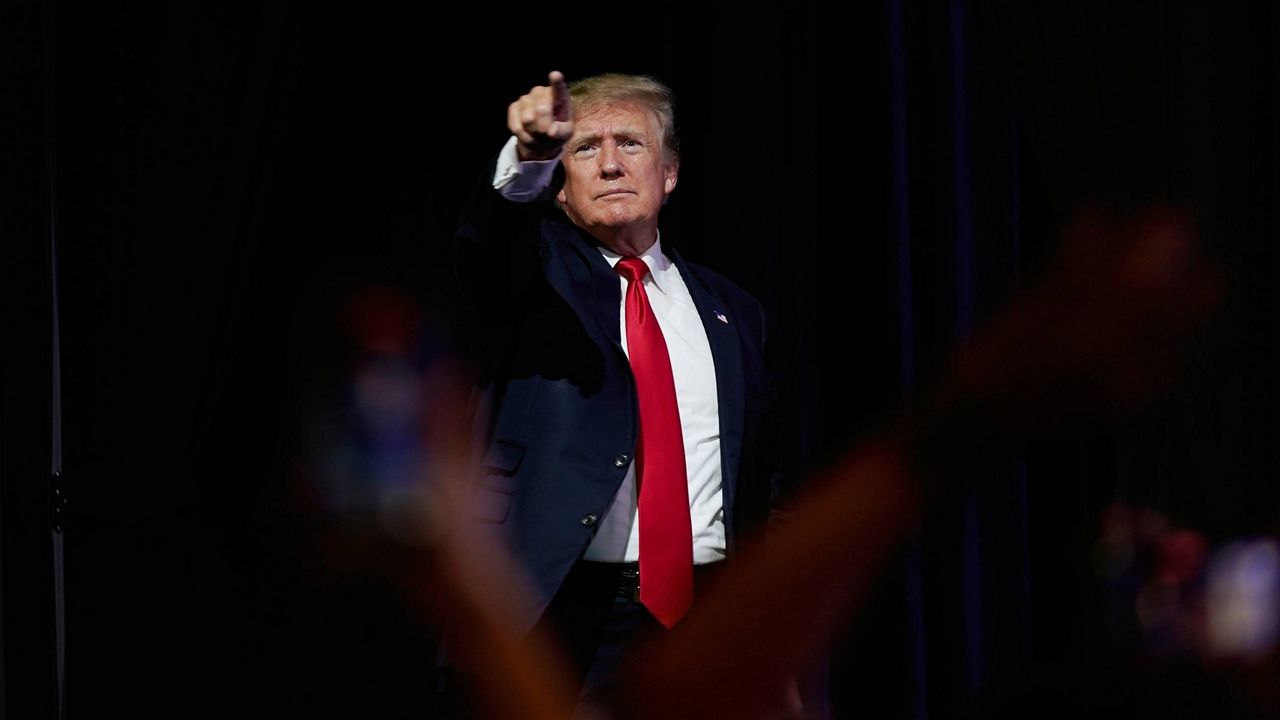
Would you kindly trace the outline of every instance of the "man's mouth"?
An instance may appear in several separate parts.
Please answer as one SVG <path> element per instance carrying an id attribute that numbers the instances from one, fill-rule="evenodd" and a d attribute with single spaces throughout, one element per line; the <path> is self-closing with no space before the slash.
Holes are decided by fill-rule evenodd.
<path id="1" fill-rule="evenodd" d="M 630 190 L 624 189 L 611 189 L 597 196 L 597 200 L 598 199 L 615 195 L 624 194 L 634 194 L 634 192 Z"/>

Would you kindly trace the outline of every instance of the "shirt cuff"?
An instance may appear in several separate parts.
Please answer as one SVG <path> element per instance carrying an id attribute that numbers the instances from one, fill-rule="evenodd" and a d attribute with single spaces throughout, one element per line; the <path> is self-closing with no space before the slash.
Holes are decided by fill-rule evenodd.
<path id="1" fill-rule="evenodd" d="M 513 135 L 503 148 L 498 157 L 492 186 L 508 200 L 519 202 L 531 202 L 540 198 L 551 183 L 559 157 L 543 161 L 520 161 L 517 151 L 517 140 Z"/>

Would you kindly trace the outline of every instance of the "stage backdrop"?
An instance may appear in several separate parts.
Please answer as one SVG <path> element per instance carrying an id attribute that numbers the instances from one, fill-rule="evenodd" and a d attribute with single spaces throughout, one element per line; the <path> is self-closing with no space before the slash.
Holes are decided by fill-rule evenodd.
<path id="1" fill-rule="evenodd" d="M 52 269 L 57 267 L 62 437 L 70 517 L 65 529 L 66 693 L 72 714 L 170 717 L 245 711 L 377 718 L 433 713 L 429 691 L 438 635 L 390 558 L 377 563 L 368 528 L 336 518 L 368 510 L 352 478 L 394 478 L 417 461 L 411 442 L 422 418 L 394 402 L 426 366 L 450 352 L 455 305 L 448 246 L 465 193 L 503 141 L 506 104 L 557 68 L 571 79 L 603 71 L 654 73 L 677 90 L 684 146 L 680 186 L 665 212 L 664 239 L 757 294 L 772 317 L 797 492 L 807 476 L 887 424 L 936 377 L 950 350 L 1036 279 L 1074 213 L 1088 205 L 1121 214 L 1169 201 L 1192 213 L 1209 252 L 1227 268 L 1227 298 L 1187 351 L 1181 382 L 1136 414 L 1052 433 L 1021 433 L 983 455 L 893 559 L 875 594 L 847 626 L 833 629 L 829 661 L 807 681 L 809 697 L 833 717 L 1021 716 L 1102 707 L 1137 713 L 1195 702 L 1242 702 L 1226 682 L 1173 661 L 1196 653 L 1146 611 L 1147 566 L 1108 564 L 1108 537 L 1141 549 L 1183 529 L 1205 556 L 1232 539 L 1274 534 L 1276 515 L 1276 117 L 1278 14 L 1269 3 L 1024 4 L 1000 0 L 883 1 L 831 10 L 814 3 L 767 3 L 760 12 L 658 5 L 522 9 L 472 3 L 444 11 L 388 5 L 335 10 L 299 3 L 236 10 L 210 1 L 147 9 L 22 3 L 12 14 L 16 98 L 9 253 L 3 451 L 3 702 L 11 717 L 49 716 L 56 687 L 46 465 L 50 454 Z M 387 390 L 371 417 L 367 381 Z"/>

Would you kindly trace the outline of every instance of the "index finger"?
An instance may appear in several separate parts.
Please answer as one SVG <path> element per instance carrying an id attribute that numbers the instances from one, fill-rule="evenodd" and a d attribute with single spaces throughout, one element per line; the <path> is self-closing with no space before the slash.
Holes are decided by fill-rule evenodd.
<path id="1" fill-rule="evenodd" d="M 552 91 L 553 99 L 552 109 L 554 120 L 565 121 L 571 119 L 571 103 L 568 85 L 562 72 L 556 71 L 550 71 L 548 79 Z"/>

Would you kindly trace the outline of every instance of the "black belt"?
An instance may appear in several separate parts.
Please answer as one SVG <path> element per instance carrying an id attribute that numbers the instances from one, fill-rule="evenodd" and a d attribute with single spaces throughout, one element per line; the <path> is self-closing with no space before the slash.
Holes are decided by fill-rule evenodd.
<path id="1" fill-rule="evenodd" d="M 640 575 L 639 562 L 613 563 L 579 560 L 574 566 L 570 574 L 577 576 L 578 580 L 596 588 L 609 587 L 614 596 L 639 602 Z M 718 562 L 693 565 L 695 592 L 700 592 L 709 580 L 722 569 L 724 562 Z"/>

